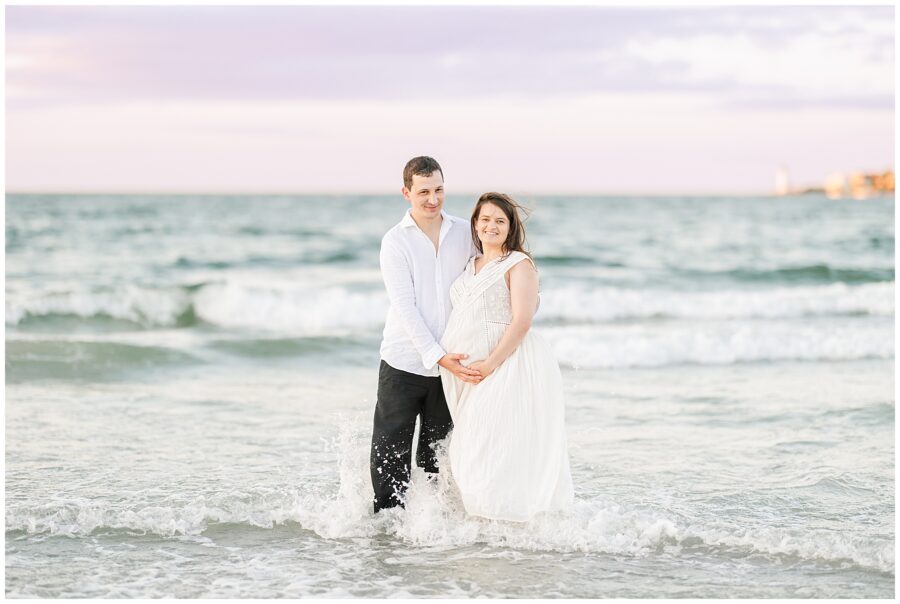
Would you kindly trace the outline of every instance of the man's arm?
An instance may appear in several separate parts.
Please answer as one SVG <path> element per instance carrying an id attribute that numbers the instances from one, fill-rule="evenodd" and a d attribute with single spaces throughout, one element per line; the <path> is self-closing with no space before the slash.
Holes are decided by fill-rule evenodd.
<path id="1" fill-rule="evenodd" d="M 446 353 L 435 340 L 416 306 L 414 286 L 409 265 L 403 253 L 391 242 L 382 240 L 380 256 L 380 268 L 390 302 L 397 313 L 404 329 L 410 337 L 426 368 L 431 369 Z"/>
<path id="2" fill-rule="evenodd" d="M 446 353 L 436 341 L 425 323 L 415 303 L 415 292 L 409 265 L 401 251 L 388 241 L 383 241 L 380 256 L 381 271 L 391 305 L 396 309 L 403 327 L 410 337 L 426 368 L 430 369 L 438 364 L 450 371 L 459 379 L 476 384 L 482 379 L 479 371 L 463 366 L 459 360 L 467 358 L 468 354 Z"/>

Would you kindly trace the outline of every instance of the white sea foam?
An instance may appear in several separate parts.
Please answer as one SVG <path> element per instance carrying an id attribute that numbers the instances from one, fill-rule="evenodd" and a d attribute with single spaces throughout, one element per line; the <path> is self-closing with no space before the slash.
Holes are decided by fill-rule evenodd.
<path id="1" fill-rule="evenodd" d="M 544 300 L 535 325 L 537 331 L 549 339 L 561 363 L 569 367 L 603 368 L 651 367 L 686 364 L 714 365 L 766 361 L 832 361 L 893 357 L 893 284 L 868 284 L 854 287 L 836 285 L 756 292 L 655 293 L 618 289 L 600 290 L 587 294 L 573 290 L 557 291 Z M 355 290 L 333 285 L 319 288 L 267 281 L 232 280 L 203 286 L 191 294 L 183 288 L 153 290 L 129 286 L 113 292 L 77 293 L 49 296 L 28 304 L 7 306 L 7 324 L 17 324 L 27 315 L 69 314 L 87 317 L 108 316 L 162 327 L 174 325 L 191 306 L 197 319 L 228 329 L 274 332 L 286 337 L 372 335 L 382 328 L 388 300 L 382 290 Z M 578 303 L 586 297 L 591 304 Z"/>
<path id="2" fill-rule="evenodd" d="M 223 327 L 265 329 L 312 335 L 327 335 L 361 329 L 373 329 L 383 325 L 387 307 L 387 296 L 381 292 L 358 292 L 339 287 L 318 288 L 309 286 L 285 285 L 278 287 L 249 285 L 232 282 L 209 285 L 199 290 L 194 299 L 195 313 L 203 320 Z"/>
<path id="3" fill-rule="evenodd" d="M 7 301 L 6 312 L 6 325 L 17 325 L 27 316 L 58 315 L 72 315 L 85 318 L 103 316 L 130 321 L 149 326 L 170 326 L 175 324 L 179 316 L 188 309 L 192 298 L 187 291 L 179 288 L 148 288 L 131 285 L 126 285 L 119 288 L 96 291 L 84 290 L 48 294 L 40 297 L 12 302 Z"/>
<path id="4" fill-rule="evenodd" d="M 530 551 L 601 553 L 641 557 L 659 554 L 677 556 L 686 550 L 720 556 L 725 549 L 731 557 L 767 555 L 776 563 L 782 556 L 830 564 L 849 564 L 883 572 L 894 572 L 893 540 L 873 540 L 849 533 L 805 528 L 749 528 L 735 524 L 710 526 L 684 521 L 665 511 L 631 508 L 605 498 L 577 499 L 572 513 L 540 515 L 529 523 L 510 523 L 467 516 L 448 472 L 442 472 L 436 484 L 427 481 L 423 472 L 414 468 L 407 496 L 407 506 L 372 514 L 370 506 L 371 488 L 368 475 L 368 435 L 359 422 L 344 422 L 336 445 L 339 455 L 339 487 L 316 485 L 309 489 L 256 487 L 237 492 L 199 496 L 185 503 L 170 505 L 146 505 L 79 499 L 40 504 L 15 503 L 7 506 L 7 530 L 80 537 L 110 530 L 153 534 L 173 538 L 182 535 L 200 535 L 213 523 L 243 524 L 267 529 L 292 521 L 328 540 L 389 534 L 410 545 L 452 550 L 477 543 Z"/>
<path id="5" fill-rule="evenodd" d="M 387 296 L 381 288 L 354 289 L 346 286 L 232 278 L 223 282 L 207 284 L 192 293 L 178 287 L 156 289 L 128 286 L 112 290 L 59 293 L 31 299 L 7 301 L 6 325 L 17 325 L 27 316 L 58 314 L 85 317 L 107 316 L 151 326 L 171 327 L 193 305 L 196 316 L 207 322 L 227 328 L 245 328 L 305 334 L 324 335 L 351 330 L 376 330 L 382 328 L 388 304 Z M 661 318 L 690 319 L 779 319 L 849 315 L 892 316 L 894 311 L 894 283 L 874 283 L 852 286 L 838 283 L 829 285 L 749 291 L 679 292 L 660 290 L 573 286 L 545 289 L 536 322 L 598 323 Z"/>
<path id="6" fill-rule="evenodd" d="M 854 319 L 791 321 L 680 321 L 667 324 L 645 324 L 537 327 L 538 332 L 550 341 L 561 364 L 577 368 L 609 368 L 652 367 L 687 364 L 714 365 L 770 361 L 838 361 L 874 358 L 894 358 L 893 322 L 885 318 L 869 318 L 868 320 Z"/>
<path id="7" fill-rule="evenodd" d="M 554 319 L 576 322 L 604 322 L 627 319 L 638 319 L 660 317 L 689 319 L 794 318 L 839 315 L 867 315 L 890 316 L 894 311 L 894 282 L 886 283 L 870 283 L 852 286 L 841 283 L 813 286 L 771 288 L 763 290 L 728 290 L 697 292 L 679 292 L 651 289 L 630 289 L 611 287 L 590 287 L 578 285 L 547 289 L 542 295 L 538 317 L 544 320 Z"/>

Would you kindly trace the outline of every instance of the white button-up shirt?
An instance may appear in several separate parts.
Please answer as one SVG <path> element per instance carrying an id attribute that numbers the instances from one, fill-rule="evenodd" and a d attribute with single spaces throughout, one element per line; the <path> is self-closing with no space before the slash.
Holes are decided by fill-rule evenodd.
<path id="1" fill-rule="evenodd" d="M 448 351 L 444 351 L 438 343 L 443 334 L 451 309 L 449 292 L 451 284 L 464 270 L 469 258 L 475 253 L 469 221 L 441 212 L 442 221 L 437 250 L 429 237 L 420 229 L 411 216 L 409 209 L 403 219 L 386 233 L 382 240 L 380 256 L 380 266 L 389 299 L 389 306 L 380 351 L 381 357 L 390 367 L 423 376 L 439 376 L 438 362 Z"/>

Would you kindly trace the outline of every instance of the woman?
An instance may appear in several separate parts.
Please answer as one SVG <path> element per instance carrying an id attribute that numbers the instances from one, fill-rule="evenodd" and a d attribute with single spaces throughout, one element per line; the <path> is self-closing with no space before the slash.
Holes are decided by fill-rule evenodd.
<path id="1" fill-rule="evenodd" d="M 448 446 L 450 470 L 468 513 L 496 520 L 529 521 L 537 512 L 567 509 L 574 499 L 566 443 L 562 384 L 559 366 L 547 342 L 529 329 L 538 305 L 539 288 L 536 267 L 524 247 L 524 229 L 516 202 L 503 193 L 486 193 L 478 199 L 471 218 L 472 238 L 481 254 L 470 259 L 463 273 L 450 287 L 452 310 L 441 344 L 444 349 L 468 352 L 467 364 L 485 376 L 479 384 L 464 383 L 442 367 L 442 384 L 454 426 Z"/>

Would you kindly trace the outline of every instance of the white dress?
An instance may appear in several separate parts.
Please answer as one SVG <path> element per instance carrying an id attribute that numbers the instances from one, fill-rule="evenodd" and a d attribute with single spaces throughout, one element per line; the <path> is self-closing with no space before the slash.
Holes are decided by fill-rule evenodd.
<path id="1" fill-rule="evenodd" d="M 448 449 L 451 474 L 460 491 L 466 511 L 470 514 L 498 520 L 528 521 L 539 512 L 569 509 L 574 498 L 565 431 L 562 379 L 558 363 L 548 343 L 539 335 L 529 330 L 520 345 L 493 373 L 476 385 L 461 381 L 444 368 L 440 369 L 443 388 L 454 424 Z M 531 261 L 524 253 L 512 252 L 509 256 L 488 262 L 476 276 L 473 257 L 450 289 L 452 310 L 441 344 L 445 351 L 470 354 L 463 364 L 486 359 L 501 339 L 512 318 L 510 293 L 503 275 L 519 261 Z"/>

